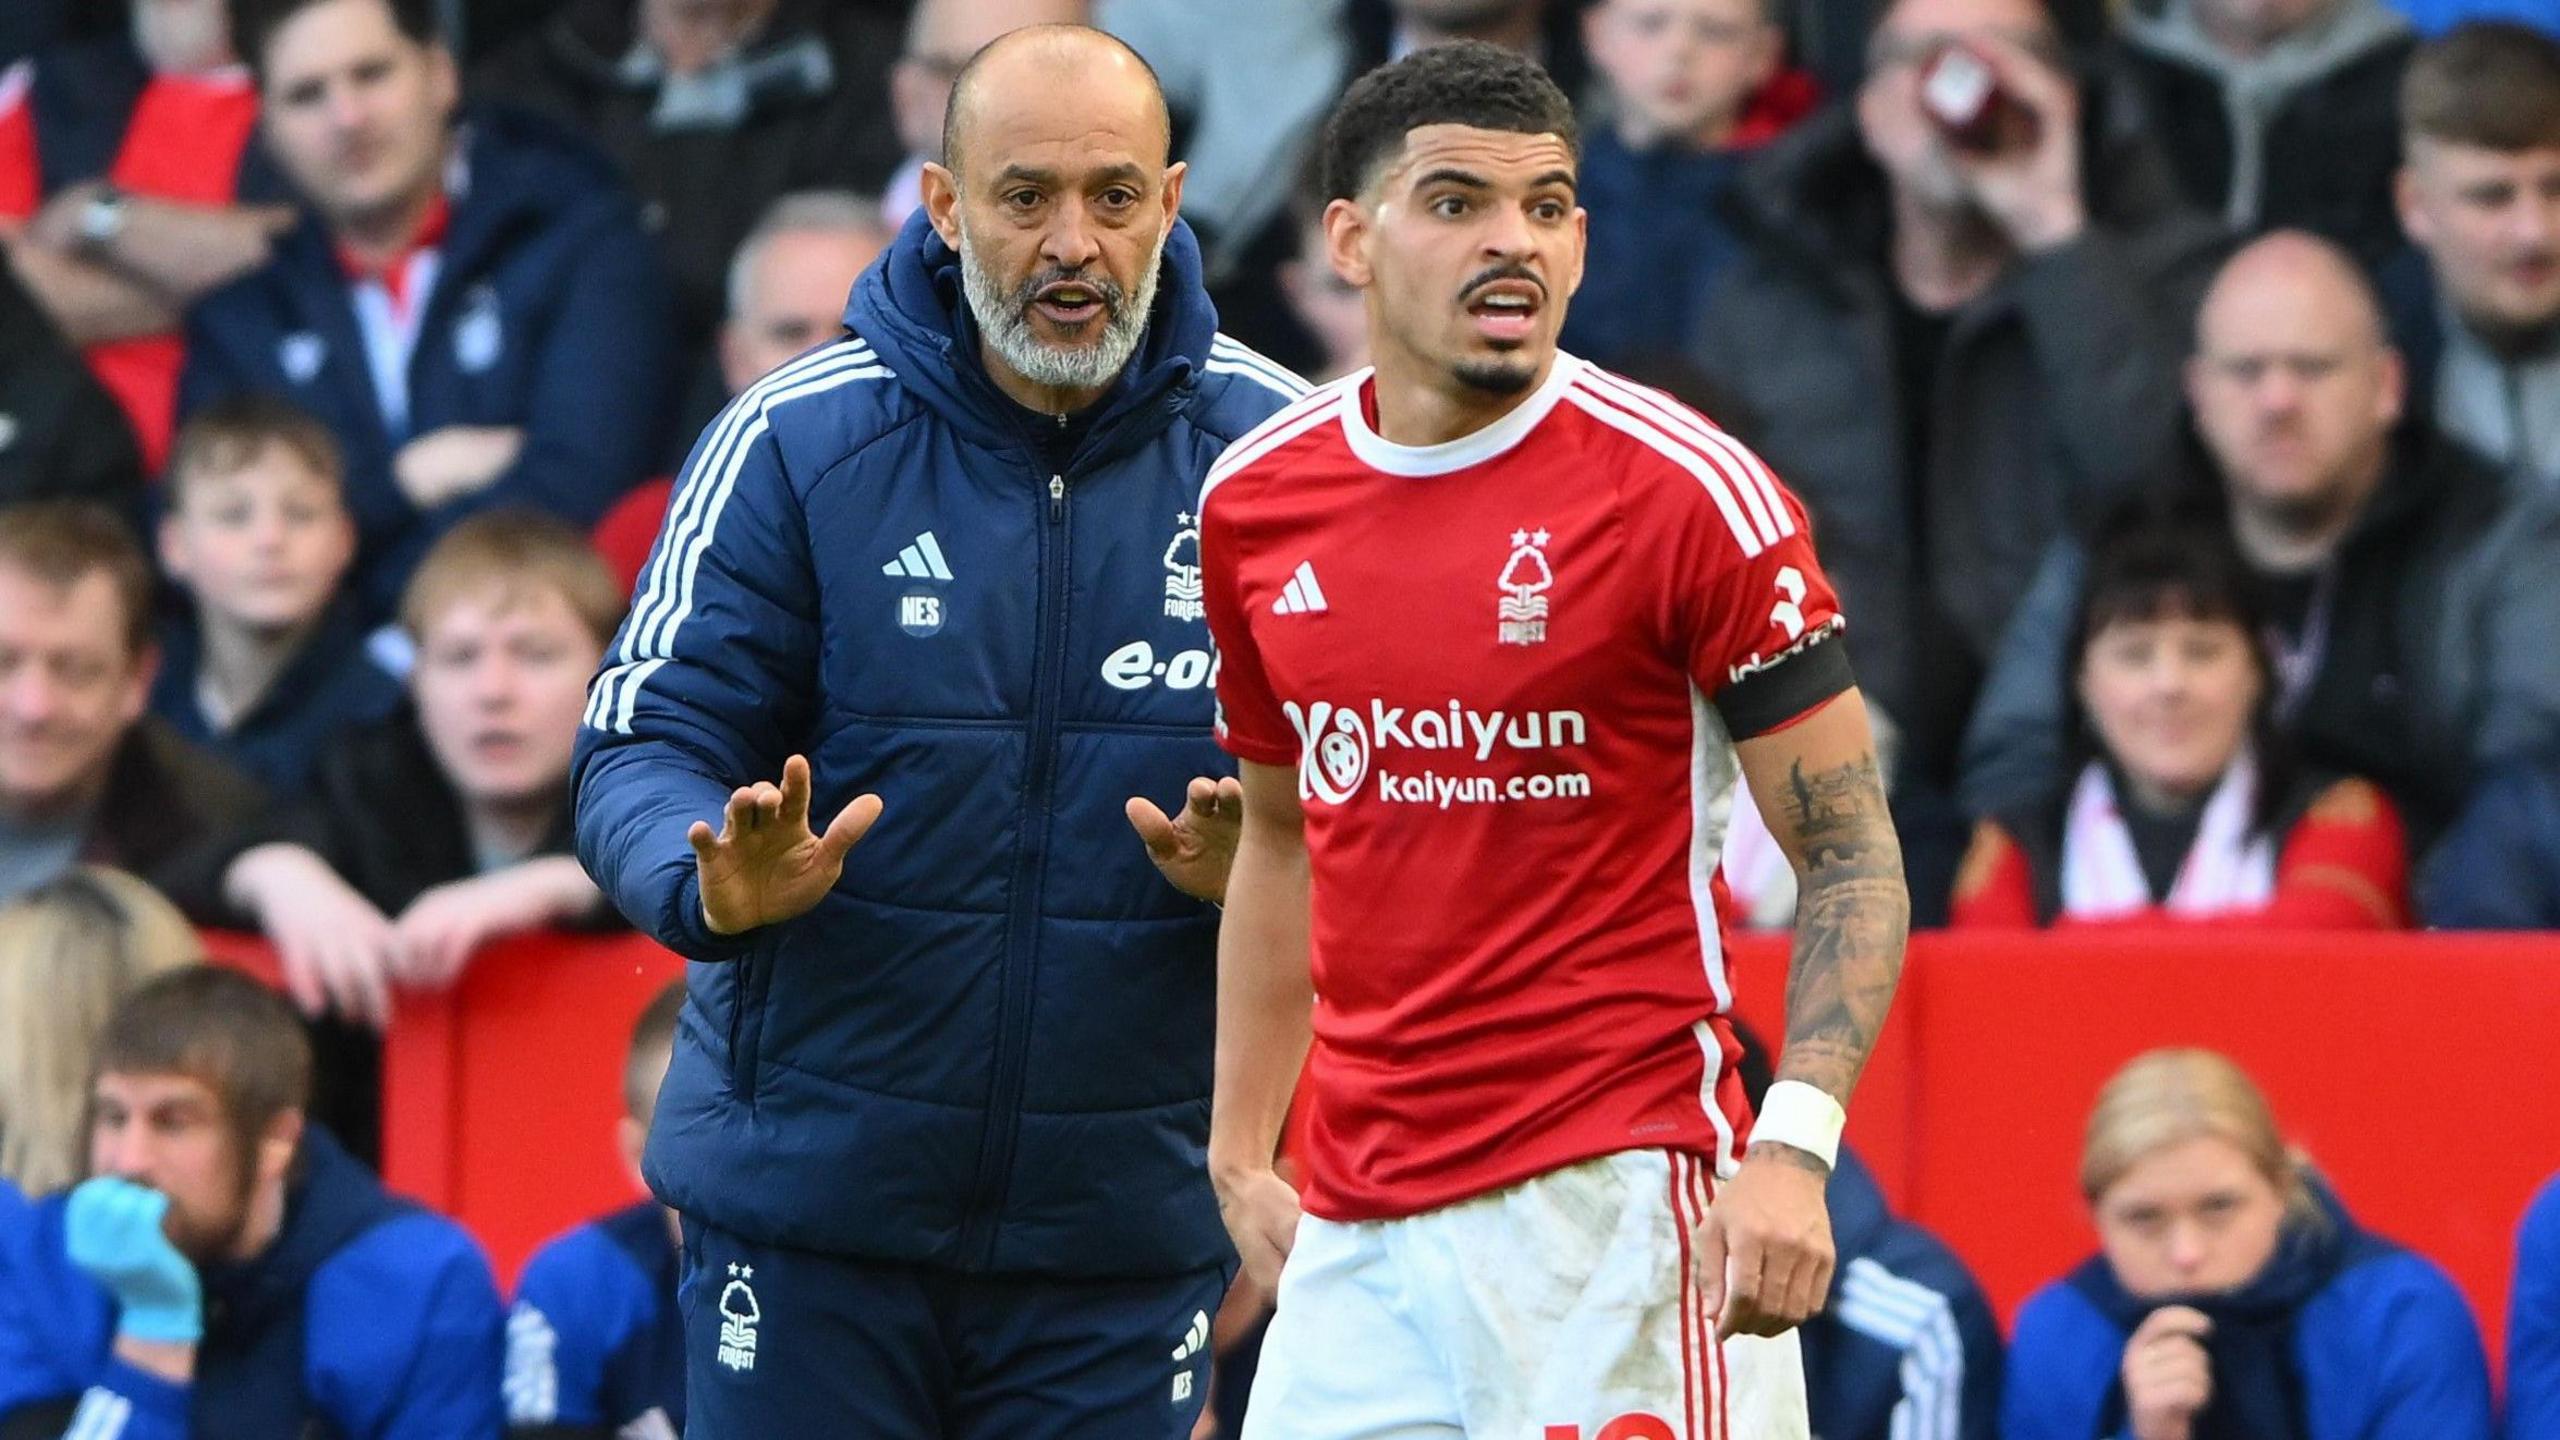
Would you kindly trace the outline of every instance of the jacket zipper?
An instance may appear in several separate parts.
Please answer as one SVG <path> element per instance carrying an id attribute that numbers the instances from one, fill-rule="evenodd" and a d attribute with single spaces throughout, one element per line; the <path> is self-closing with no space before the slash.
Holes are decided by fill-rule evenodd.
<path id="1" fill-rule="evenodd" d="M 1039 947 L 1042 873 L 1053 808 L 1053 757 L 1067 646 L 1066 598 L 1069 557 L 1065 477 L 1056 471 L 1047 478 L 1047 526 L 1042 535 L 1037 646 L 1034 663 L 1034 704 L 1025 777 L 1023 844 L 1017 858 L 1007 930 L 993 1079 L 974 1202 L 963 1229 L 962 1250 L 970 1263 L 993 1265 L 1000 1216 L 1009 1196 L 1011 1170 L 1017 1146 Z"/>

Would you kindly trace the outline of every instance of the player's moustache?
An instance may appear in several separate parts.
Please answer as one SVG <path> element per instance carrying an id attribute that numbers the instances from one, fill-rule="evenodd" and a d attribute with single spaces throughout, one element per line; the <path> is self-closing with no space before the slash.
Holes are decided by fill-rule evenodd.
<path id="1" fill-rule="evenodd" d="M 1476 292 L 1489 285 L 1501 281 L 1512 280 L 1523 281 L 1537 288 L 1542 302 L 1548 293 L 1543 278 L 1527 267 L 1516 262 L 1491 267 L 1475 276 L 1462 288 L 1459 298 L 1461 306 L 1469 303 Z"/>

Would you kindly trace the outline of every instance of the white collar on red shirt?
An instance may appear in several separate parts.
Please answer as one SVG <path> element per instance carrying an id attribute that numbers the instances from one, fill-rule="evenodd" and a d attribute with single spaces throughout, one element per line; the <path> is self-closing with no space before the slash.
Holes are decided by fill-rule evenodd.
<path id="1" fill-rule="evenodd" d="M 1428 446 L 1404 446 L 1385 439 L 1368 422 L 1365 397 L 1374 391 L 1374 370 L 1364 370 L 1356 377 L 1339 383 L 1346 393 L 1339 412 L 1347 443 L 1357 457 L 1373 469 L 1400 476 L 1421 477 L 1444 474 L 1490 460 L 1520 444 L 1554 408 L 1584 366 L 1583 360 L 1558 350 L 1547 378 L 1528 396 L 1490 424 L 1457 439 Z"/>

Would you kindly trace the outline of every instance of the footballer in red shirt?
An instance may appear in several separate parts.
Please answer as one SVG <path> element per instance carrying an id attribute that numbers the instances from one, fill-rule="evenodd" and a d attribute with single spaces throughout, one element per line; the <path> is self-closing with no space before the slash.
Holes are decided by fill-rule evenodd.
<path id="1" fill-rule="evenodd" d="M 1507 51 L 1471 44 L 1426 49 L 1364 77 L 1344 98 L 1324 137 L 1329 261 L 1365 295 L 1375 367 L 1317 391 L 1236 442 L 1207 475 L 1200 524 L 1205 608 L 1219 652 L 1219 737 L 1242 763 L 1246 813 L 1223 923 L 1211 1172 L 1245 1265 L 1279 1293 L 1246 1423 L 1246 1440 L 1467 1436 L 1562 1440 L 1805 1436 L 1805 1397 L 1792 1327 L 1820 1306 L 1833 1262 L 1823 1191 L 1846 1103 L 1888 1008 L 1900 966 L 1908 906 L 1866 718 L 1802 508 L 1754 454 L 1680 403 L 1557 351 L 1555 338 L 1584 264 L 1572 111 L 1544 71 Z M 1739 770 L 1801 878 L 1786 1048 L 1758 1130 L 1736 1079 L 1714 893 L 1718 849 Z M 1302 1192 L 1277 1175 L 1272 1155 L 1294 1093 Z"/>

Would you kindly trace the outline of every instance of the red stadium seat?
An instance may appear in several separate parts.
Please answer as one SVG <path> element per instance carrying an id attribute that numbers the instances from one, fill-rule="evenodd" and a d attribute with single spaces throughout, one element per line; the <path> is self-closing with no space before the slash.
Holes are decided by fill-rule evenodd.
<path id="1" fill-rule="evenodd" d="M 672 478 L 663 477 L 643 482 L 619 499 L 591 531 L 590 542 L 628 591 L 636 588 L 637 578 L 658 535 L 672 489 Z"/>

